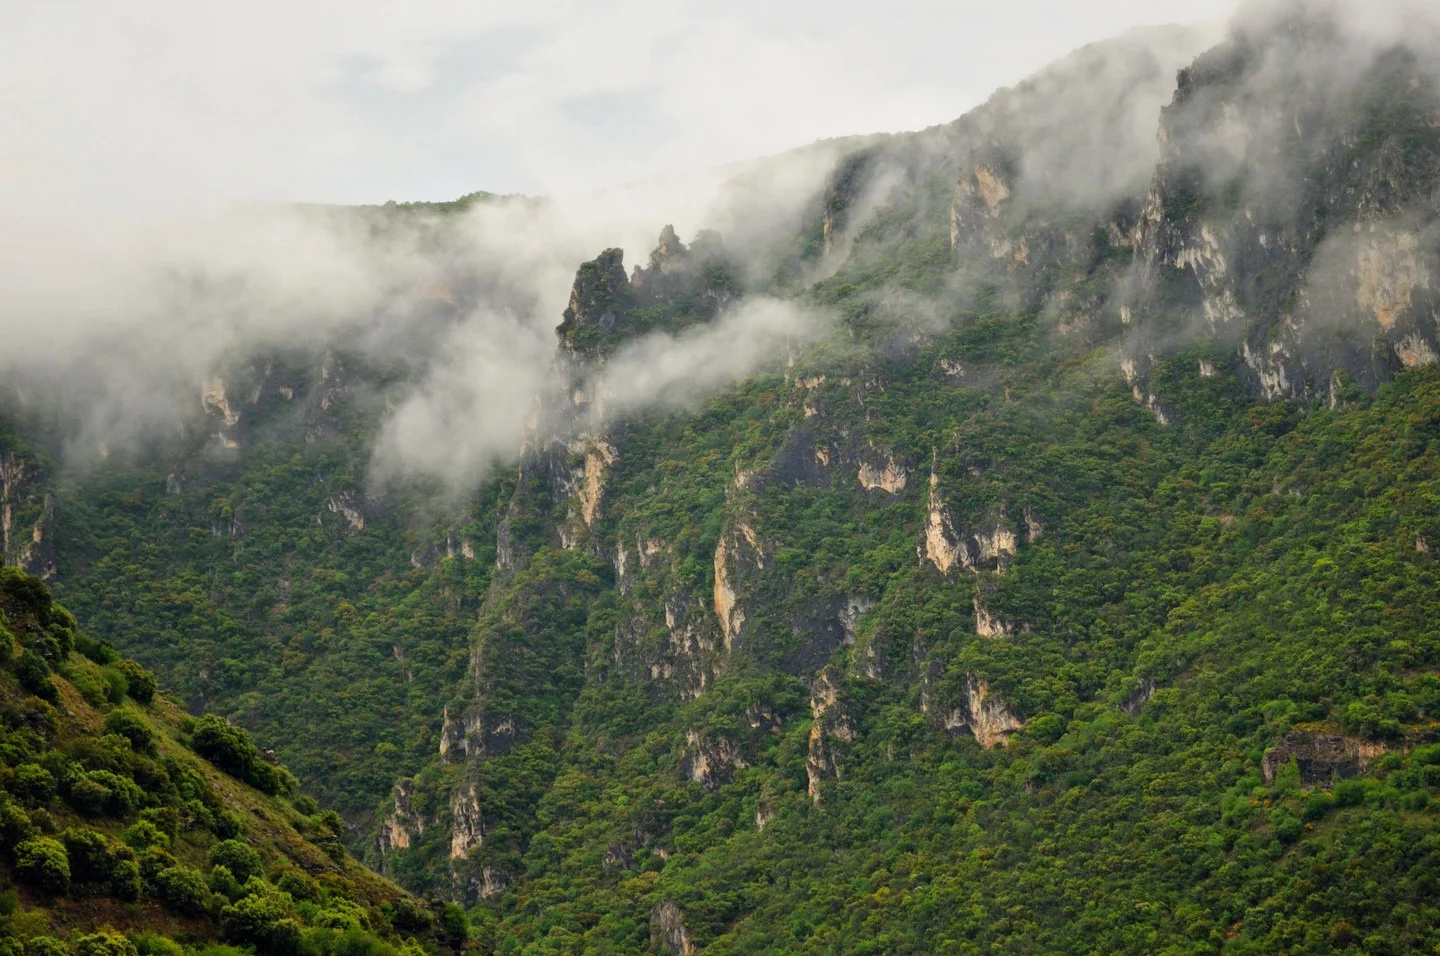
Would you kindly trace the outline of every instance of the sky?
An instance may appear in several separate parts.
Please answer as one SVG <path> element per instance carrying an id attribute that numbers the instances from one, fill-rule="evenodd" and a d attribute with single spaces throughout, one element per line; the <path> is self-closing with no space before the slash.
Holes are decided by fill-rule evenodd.
<path id="1" fill-rule="evenodd" d="M 573 193 L 766 155 L 826 137 L 921 128 L 947 121 L 1074 48 L 1142 24 L 1213 20 L 1229 15 L 1235 0 L 987 0 L 722 0 L 528 0 L 522 4 L 482 0 L 248 0 L 244 4 L 183 0 L 0 0 L 0 225 L 40 230 L 63 228 L 67 208 L 123 219 L 236 201 L 374 202 L 450 198 L 476 189 L 533 194 Z"/>

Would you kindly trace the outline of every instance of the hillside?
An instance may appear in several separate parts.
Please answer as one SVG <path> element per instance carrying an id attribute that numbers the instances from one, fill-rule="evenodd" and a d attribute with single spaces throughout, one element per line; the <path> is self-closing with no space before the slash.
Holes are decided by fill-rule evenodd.
<path id="1" fill-rule="evenodd" d="M 295 793 L 295 778 L 257 749 L 246 733 L 212 717 L 195 720 L 158 692 L 154 675 L 76 629 L 75 617 L 52 599 L 44 583 L 13 568 L 0 569 L 0 870 L 7 888 L 0 896 L 0 952 L 13 953 L 171 954 L 185 951 L 227 952 L 221 941 L 269 953 L 424 952 L 420 944 L 463 947 L 464 927 L 452 914 L 410 896 L 354 862 L 339 841 L 341 823 L 332 811 L 320 812 L 312 799 Z"/>
<path id="2" fill-rule="evenodd" d="M 345 859 L 337 841 L 401 887 L 464 905 L 475 948 L 495 953 L 1414 952 L 1439 946 L 1440 679 L 1434 547 L 1440 540 L 1440 240 L 1440 47 L 1422 30 L 1400 38 L 1357 31 L 1342 5 L 1252 3 L 1218 43 L 1184 28 L 1139 31 L 1082 50 L 946 126 L 816 147 L 822 173 L 769 201 L 795 157 L 758 162 L 731 182 L 704 229 L 654 228 L 654 247 L 592 249 L 539 357 L 448 365 L 475 316 L 524 311 L 536 301 L 488 230 L 547 215 L 541 203 L 325 211 L 384 244 L 420 239 L 422 265 L 336 335 L 233 352 L 195 383 L 169 429 L 100 446 L 74 406 L 16 388 L 0 398 L 3 558 L 44 576 L 87 631 L 137 658 L 194 711 L 224 715 L 278 755 L 330 815 L 278 796 L 253 798 L 270 816 L 245 818 L 279 862 L 322 838 L 372 912 L 395 892 Z M 183 755 L 190 724 L 163 700 L 147 719 L 164 751 Z M 314 928 L 320 909 L 295 898 L 295 919 Z M 185 865 L 198 867 L 210 843 L 200 834 Z M 84 727 L 108 718 L 71 704 Z"/>

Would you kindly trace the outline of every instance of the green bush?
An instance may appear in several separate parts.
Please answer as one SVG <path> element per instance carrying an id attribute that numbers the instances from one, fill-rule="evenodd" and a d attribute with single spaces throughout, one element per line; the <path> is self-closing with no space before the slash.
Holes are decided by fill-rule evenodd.
<path id="1" fill-rule="evenodd" d="M 171 910 L 183 915 L 201 916 L 209 911 L 212 892 L 203 875 L 195 869 L 181 865 L 175 865 L 160 871 L 154 881 L 157 896 Z"/>
<path id="2" fill-rule="evenodd" d="M 8 799 L 4 794 L 0 792 L 0 852 L 8 851 L 22 841 L 37 834 L 30 817 L 22 808 Z"/>
<path id="3" fill-rule="evenodd" d="M 22 688 L 37 697 L 52 704 L 58 701 L 58 691 L 50 676 L 49 665 L 43 657 L 31 649 L 26 649 L 15 665 L 15 674 Z"/>
<path id="4" fill-rule="evenodd" d="M 214 813 L 212 823 L 209 828 L 221 840 L 237 839 L 245 833 L 245 823 L 243 818 L 238 814 L 232 811 L 223 809 Z"/>
<path id="5" fill-rule="evenodd" d="M 159 873 L 169 867 L 179 865 L 177 858 L 167 850 L 157 847 L 152 847 L 140 853 L 139 858 L 142 879 L 146 885 L 153 890 Z"/>
<path id="6" fill-rule="evenodd" d="M 78 812 L 89 817 L 109 816 L 118 819 L 124 819 L 134 815 L 145 797 L 134 781 L 106 770 L 97 769 L 86 771 L 75 771 L 67 779 L 66 801 Z"/>
<path id="7" fill-rule="evenodd" d="M 401 897 L 385 905 L 386 916 L 397 931 L 404 933 L 422 932 L 429 929 L 433 922 L 433 915 L 420 901 L 407 897 Z"/>
<path id="8" fill-rule="evenodd" d="M 262 952 L 285 956 L 298 951 L 300 939 L 299 927 L 294 920 L 288 918 L 288 908 L 277 894 L 257 893 L 242 898 L 234 903 L 223 907 L 220 914 L 220 928 L 225 939 L 238 944 L 254 946 Z"/>
<path id="9" fill-rule="evenodd" d="M 75 956 L 138 956 L 137 948 L 123 935 L 113 931 L 103 930 L 96 933 L 79 937 L 75 945 Z"/>
<path id="10" fill-rule="evenodd" d="M 150 821 L 142 819 L 122 833 L 122 838 L 126 844 L 138 851 L 142 851 L 154 847 L 167 848 L 170 844 L 170 836 Z"/>
<path id="11" fill-rule="evenodd" d="M 128 681 L 121 670 L 112 666 L 103 666 L 100 672 L 100 678 L 105 688 L 104 694 L 107 701 L 113 705 L 120 705 L 124 700 L 129 689 Z"/>
<path id="12" fill-rule="evenodd" d="M 213 866 L 206 878 L 207 884 L 213 892 L 232 902 L 239 899 L 244 895 L 242 886 L 227 867 L 221 866 Z"/>
<path id="13" fill-rule="evenodd" d="M 229 839 L 217 843 L 209 851 L 208 860 L 212 867 L 225 867 L 236 881 L 242 884 L 246 883 L 251 877 L 260 875 L 262 871 L 262 864 L 260 856 L 253 848 L 237 840 Z"/>
<path id="14" fill-rule="evenodd" d="M 48 804 L 56 792 L 56 783 L 52 774 L 44 768 L 35 763 L 26 763 L 16 767 L 9 785 L 10 792 L 25 806 L 38 807 Z"/>
<path id="15" fill-rule="evenodd" d="M 62 941 L 53 937 L 45 936 L 31 937 L 25 944 L 24 951 L 25 956 L 72 956 L 70 948 Z"/>
<path id="16" fill-rule="evenodd" d="M 140 812 L 140 820 L 151 823 L 173 840 L 179 834 L 182 820 L 179 811 L 172 806 L 146 808 Z"/>
<path id="17" fill-rule="evenodd" d="M 65 830 L 60 836 L 69 860 L 72 882 L 78 886 L 85 886 L 88 892 L 107 893 L 122 899 L 133 899 L 138 897 L 140 886 L 140 871 L 133 850 L 92 829 L 71 827 Z"/>
<path id="18" fill-rule="evenodd" d="M 141 932 L 132 936 L 132 940 L 135 945 L 139 956 L 185 956 L 185 949 L 175 941 L 153 932 Z"/>
<path id="19" fill-rule="evenodd" d="M 138 703 L 148 706 L 153 700 L 158 688 L 154 675 L 133 660 L 125 659 L 119 661 L 116 667 L 127 683 L 127 694 Z"/>
<path id="20" fill-rule="evenodd" d="M 65 846 L 57 840 L 46 837 L 35 837 L 20 842 L 15 849 L 15 873 L 20 880 L 46 892 L 57 895 L 65 893 L 69 888 L 71 876 L 69 862 Z"/>
<path id="21" fill-rule="evenodd" d="M 152 753 L 154 749 L 154 734 L 147 722 L 138 714 L 128 709 L 118 708 L 108 714 L 104 725 L 106 733 L 115 734 L 129 740 L 135 753 Z"/>
<path id="22" fill-rule="evenodd" d="M 306 874 L 298 870 L 289 869 L 279 875 L 276 881 L 277 888 L 289 894 L 296 900 L 311 901 L 319 899 L 320 895 L 320 888 L 316 882 Z"/>
<path id="23" fill-rule="evenodd" d="M 286 768 L 268 763 L 255 746 L 248 733 L 242 728 L 231 726 L 216 715 L 205 715 L 196 722 L 191 744 L 196 752 L 226 772 L 249 783 L 267 794 L 282 795 L 293 792 L 298 783 Z"/>

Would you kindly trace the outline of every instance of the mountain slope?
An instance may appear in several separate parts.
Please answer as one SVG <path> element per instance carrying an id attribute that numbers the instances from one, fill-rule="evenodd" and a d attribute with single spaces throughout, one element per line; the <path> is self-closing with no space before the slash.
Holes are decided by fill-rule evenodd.
<path id="1" fill-rule="evenodd" d="M 1207 53 L 1186 30 L 1138 33 L 1084 50 L 946 127 L 847 144 L 821 184 L 780 218 L 682 237 L 669 227 L 638 269 L 615 248 L 580 266 L 516 466 L 498 469 L 475 495 L 435 499 L 421 483 L 381 485 L 367 468 L 384 412 L 416 386 L 410 354 L 331 348 L 242 357 L 200 392 L 204 427 L 84 474 L 48 467 L 7 432 L 3 460 L 31 462 L 6 497 L 55 549 L 44 569 L 86 624 L 157 669 L 195 704 L 235 715 L 351 821 L 350 843 L 385 875 L 468 905 L 479 948 L 490 952 L 1411 951 L 1440 944 L 1434 880 L 1440 655 L 1435 620 L 1440 378 L 1431 284 L 1440 260 L 1430 221 L 1440 176 L 1439 57 L 1425 34 L 1379 44 L 1351 37 L 1343 9 L 1291 2 L 1256 5 Z M 720 369 L 757 342 L 767 360 L 707 398 L 669 371 L 695 350 Z M 428 318 L 442 325 L 485 300 L 485 282 L 458 271 Z M 22 404 L 13 416 L 29 447 L 61 452 L 63 440 Z M 675 401 L 635 403 L 647 387 Z"/>
<path id="2" fill-rule="evenodd" d="M 156 692 L 154 676 L 75 629 L 74 616 L 54 601 L 42 581 L 10 568 L 0 569 L 0 828 L 0 869 L 11 888 L 0 899 L 0 947 L 9 953 L 68 952 L 65 937 L 81 952 L 180 952 L 176 937 L 194 946 L 221 939 L 269 952 L 331 952 L 342 946 L 366 945 L 396 953 L 406 936 L 454 944 L 429 908 L 355 863 L 339 843 L 340 820 L 331 811 L 321 815 L 310 798 L 293 797 L 294 777 L 258 751 L 245 733 L 209 716 L 197 722 Z"/>

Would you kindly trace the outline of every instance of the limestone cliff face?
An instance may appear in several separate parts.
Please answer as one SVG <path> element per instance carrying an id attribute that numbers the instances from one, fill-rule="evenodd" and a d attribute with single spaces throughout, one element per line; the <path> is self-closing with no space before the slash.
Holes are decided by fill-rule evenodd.
<path id="1" fill-rule="evenodd" d="M 685 746 L 682 751 L 682 766 L 687 777 L 711 790 L 717 789 L 733 776 L 734 771 L 745 769 L 748 765 L 738 744 L 726 737 L 710 738 L 693 729 L 686 732 Z"/>
<path id="2" fill-rule="evenodd" d="M 677 906 L 667 901 L 659 904 L 652 910 L 650 918 L 650 932 L 652 945 L 674 956 L 691 956 L 698 952 L 692 940 L 691 935 L 684 922 L 683 914 Z"/>
<path id="3" fill-rule="evenodd" d="M 464 860 L 472 850 L 483 844 L 485 829 L 479 798 L 479 786 L 477 781 L 471 778 L 458 787 L 452 795 L 450 803 L 451 823 L 451 836 L 450 857 L 452 861 Z"/>
<path id="4" fill-rule="evenodd" d="M 622 537 L 616 548 L 614 562 L 619 600 L 620 619 L 614 641 L 613 662 L 621 671 L 649 684 L 658 696 L 690 700 L 699 697 L 724 670 L 728 657 L 721 623 L 714 610 L 712 595 L 700 593 L 692 582 L 686 580 L 673 548 L 665 542 L 636 536 L 632 541 Z"/>
<path id="5" fill-rule="evenodd" d="M 1267 785 L 1273 783 L 1276 777 L 1292 760 L 1296 761 L 1302 784 L 1328 786 L 1333 780 L 1353 777 L 1362 773 L 1377 759 L 1388 751 L 1384 744 L 1346 736 L 1330 728 L 1317 727 L 1312 729 L 1295 729 L 1264 754 L 1262 773 Z"/>
<path id="6" fill-rule="evenodd" d="M 623 250 L 613 248 L 603 251 L 594 261 L 583 264 L 577 274 L 572 293 L 561 324 L 556 331 L 563 348 L 574 355 L 596 355 L 604 338 L 612 333 L 628 314 L 633 305 L 633 291 L 623 265 Z"/>
<path id="7" fill-rule="evenodd" d="M 898 494 L 905 489 L 908 479 L 908 472 L 889 450 L 872 447 L 862 457 L 858 470 L 858 481 L 863 488 L 870 491 L 878 490 L 891 494 Z"/>
<path id="8" fill-rule="evenodd" d="M 810 703 L 813 723 L 809 737 L 806 765 L 808 783 L 807 792 L 813 803 L 818 806 L 822 800 L 822 786 L 826 777 L 841 777 L 840 752 L 843 745 L 853 742 L 855 735 L 854 722 L 841 700 L 841 686 L 828 668 L 817 676 L 813 685 Z"/>
<path id="9" fill-rule="evenodd" d="M 928 716 L 933 724 L 951 733 L 969 733 L 982 748 L 989 750 L 1003 743 L 1012 734 L 1023 727 L 1023 722 L 1012 713 L 1004 702 L 991 692 L 987 682 L 973 673 L 964 673 L 950 691 L 941 687 L 932 673 L 927 673 L 921 687 L 921 711 Z"/>
<path id="10" fill-rule="evenodd" d="M 1129 352 L 1144 373 L 1151 355 L 1192 322 L 1235 351 L 1256 393 L 1269 400 L 1316 397 L 1333 401 L 1337 373 L 1370 390 L 1402 369 L 1428 364 L 1436 359 L 1440 213 L 1430 199 L 1440 178 L 1440 92 L 1432 75 L 1402 46 L 1375 53 L 1357 70 L 1312 71 L 1308 64 L 1338 61 L 1351 43 L 1323 13 L 1279 5 L 1273 15 L 1237 28 L 1233 36 L 1181 73 L 1177 92 L 1161 123 L 1162 154 L 1134 235 L 1137 284 L 1126 307 L 1137 318 Z"/>
<path id="11" fill-rule="evenodd" d="M 1023 532 L 1033 541 L 1044 530 L 1031 512 L 1022 533 L 1008 518 L 1003 504 L 991 512 L 978 515 L 962 528 L 944 498 L 939 477 L 932 471 L 923 538 L 917 548 L 921 562 L 929 562 L 944 576 L 956 569 L 977 573 L 988 570 L 1003 575 L 1016 556 Z"/>
<path id="12" fill-rule="evenodd" d="M 0 565 L 17 566 L 47 581 L 56 574 L 55 560 L 47 536 L 54 517 L 53 499 L 45 489 L 45 472 L 34 460 L 0 444 Z"/>
<path id="13" fill-rule="evenodd" d="M 426 826 L 425 818 L 416 812 L 413 806 L 415 791 L 414 782 L 406 777 L 395 783 L 392 792 L 392 807 L 382 820 L 377 841 L 377 848 L 382 858 L 397 851 L 410 848 L 413 841 L 424 834 Z"/>

